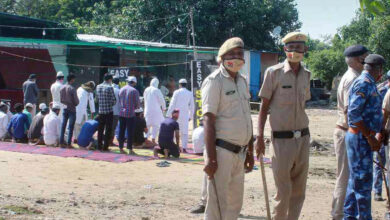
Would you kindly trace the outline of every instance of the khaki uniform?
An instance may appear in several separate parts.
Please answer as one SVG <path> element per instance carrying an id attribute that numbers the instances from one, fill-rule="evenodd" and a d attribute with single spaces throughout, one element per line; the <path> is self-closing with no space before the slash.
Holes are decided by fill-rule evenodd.
<path id="1" fill-rule="evenodd" d="M 279 139 L 272 137 L 272 146 L 271 150 L 272 156 L 272 168 L 277 192 L 275 198 L 276 203 L 274 208 L 273 215 L 273 220 L 288 219 L 298 219 L 300 214 L 305 197 L 306 183 L 308 173 L 309 161 L 309 151 L 310 137 L 307 135 L 299 138 L 283 139 Z M 302 66 L 298 74 L 294 74 L 287 60 L 286 61 L 271 67 L 266 70 L 264 81 L 259 96 L 270 100 L 270 124 L 272 131 L 291 131 L 300 130 L 308 127 L 309 122 L 308 117 L 305 112 L 305 102 L 311 98 L 310 91 L 310 72 Z"/>
<path id="2" fill-rule="evenodd" d="M 385 111 L 390 112 L 390 89 L 389 89 L 386 94 L 383 101 L 382 109 L 387 110 Z M 386 160 L 387 162 L 385 166 L 386 166 L 387 170 L 387 176 L 390 176 L 390 156 L 389 147 L 386 146 Z M 386 123 L 385 129 L 388 131 L 390 130 L 390 124 L 389 119 Z"/>
<path id="3" fill-rule="evenodd" d="M 346 194 L 346 190 L 348 185 L 349 174 L 348 161 L 347 154 L 345 146 L 345 137 L 348 126 L 346 118 L 346 113 L 348 102 L 349 90 L 353 82 L 360 74 L 360 73 L 356 71 L 349 67 L 347 71 L 343 76 L 340 81 L 337 92 L 337 106 L 338 120 L 335 124 L 339 126 L 345 128 L 344 130 L 338 127 L 335 128 L 333 136 L 335 152 L 337 161 L 337 176 L 336 183 L 333 195 L 332 205 L 332 209 L 331 214 L 334 219 L 339 220 L 343 218 L 344 214 L 344 202 Z"/>
<path id="4" fill-rule="evenodd" d="M 252 128 L 249 101 L 250 96 L 248 87 L 244 77 L 238 74 L 235 81 L 228 73 L 222 64 L 220 67 L 206 78 L 202 85 L 202 108 L 203 114 L 208 113 L 213 113 L 216 117 L 216 122 L 215 126 L 217 139 L 221 139 L 234 144 L 242 146 L 246 146 L 250 141 L 252 134 Z M 237 219 L 240 213 L 243 201 L 244 183 L 244 165 L 246 152 L 242 151 L 237 154 L 216 146 L 218 168 L 214 176 L 218 197 L 211 181 L 209 179 L 207 184 L 208 189 L 207 202 L 205 214 L 205 219 L 210 220 L 224 219 L 223 220 Z M 218 204 L 218 200 L 222 217 L 220 217 Z"/>

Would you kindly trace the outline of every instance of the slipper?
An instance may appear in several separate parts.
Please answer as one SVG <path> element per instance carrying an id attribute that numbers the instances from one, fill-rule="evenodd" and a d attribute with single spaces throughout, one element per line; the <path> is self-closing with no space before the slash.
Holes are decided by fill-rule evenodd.
<path id="1" fill-rule="evenodd" d="M 163 161 L 156 163 L 156 166 L 161 167 L 169 167 L 170 165 L 171 164 L 167 161 Z"/>

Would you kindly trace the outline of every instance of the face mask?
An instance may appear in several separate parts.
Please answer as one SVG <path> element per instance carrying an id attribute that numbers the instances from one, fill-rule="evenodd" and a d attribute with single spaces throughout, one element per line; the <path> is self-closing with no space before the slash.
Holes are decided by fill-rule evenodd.
<path id="1" fill-rule="evenodd" d="M 230 71 L 235 73 L 239 71 L 245 63 L 246 62 L 242 59 L 232 59 L 228 60 L 224 60 L 223 64 L 226 69 Z"/>
<path id="2" fill-rule="evenodd" d="M 288 61 L 293 63 L 297 63 L 303 60 L 304 54 L 305 53 L 293 52 L 286 52 L 287 58 Z"/>

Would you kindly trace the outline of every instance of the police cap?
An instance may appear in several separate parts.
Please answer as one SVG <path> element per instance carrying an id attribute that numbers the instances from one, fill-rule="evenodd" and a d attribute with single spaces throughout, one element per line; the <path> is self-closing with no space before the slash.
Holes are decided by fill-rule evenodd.
<path id="1" fill-rule="evenodd" d="M 235 48 L 244 48 L 244 43 L 242 39 L 238 37 L 234 37 L 225 41 L 220 48 L 218 54 L 217 61 L 220 62 L 222 61 L 222 56 L 224 55 L 231 50 Z"/>
<path id="2" fill-rule="evenodd" d="M 342 54 L 346 57 L 355 57 L 360 56 L 368 52 L 368 50 L 365 46 L 359 45 L 353 45 L 345 49 L 344 54 Z"/>
<path id="3" fill-rule="evenodd" d="M 288 33 L 282 40 L 283 43 L 285 44 L 297 42 L 301 43 L 305 43 L 307 41 L 307 37 L 304 33 L 298 32 L 290 32 L 292 33 Z"/>
<path id="4" fill-rule="evenodd" d="M 371 54 L 367 56 L 364 61 L 366 64 L 377 65 L 381 65 L 385 63 L 385 60 L 383 56 L 376 54 Z"/>

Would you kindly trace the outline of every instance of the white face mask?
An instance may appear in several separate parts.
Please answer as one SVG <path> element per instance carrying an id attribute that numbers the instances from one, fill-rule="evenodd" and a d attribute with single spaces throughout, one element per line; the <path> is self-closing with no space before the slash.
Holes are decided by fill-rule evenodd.
<path id="1" fill-rule="evenodd" d="M 241 59 L 230 59 L 228 60 L 224 60 L 223 63 L 224 67 L 228 70 L 232 72 L 237 73 L 242 67 L 245 63 L 245 60 Z"/>
<path id="2" fill-rule="evenodd" d="M 297 63 L 302 61 L 304 56 L 304 53 L 294 52 L 286 52 L 287 60 L 292 63 Z"/>

